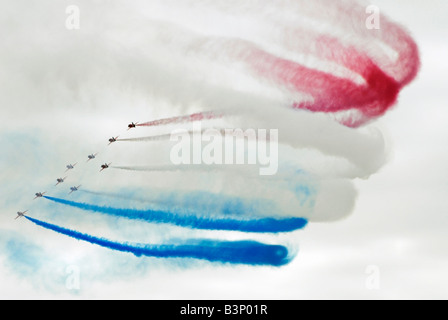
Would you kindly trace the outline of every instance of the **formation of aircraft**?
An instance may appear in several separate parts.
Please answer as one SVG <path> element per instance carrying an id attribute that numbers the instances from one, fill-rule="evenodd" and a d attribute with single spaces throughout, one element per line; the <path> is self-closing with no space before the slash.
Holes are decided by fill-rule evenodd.
<path id="1" fill-rule="evenodd" d="M 78 163 L 77 162 L 73 164 L 70 164 L 72 163 L 66 165 L 66 172 L 73 170 Z M 48 192 L 36 192 L 33 200 L 44 197 L 44 195 Z M 93 160 L 97 157 L 98 153 L 93 153 L 87 156 L 87 162 Z M 74 192 L 78 191 L 80 189 L 81 185 L 77 186 L 70 187 L 70 191 L 69 194 L 72 194 Z M 21 211 L 17 212 L 17 215 L 15 219 L 17 219 L 25 216 L 28 211 L 27 209 L 26 211 L 21 212 Z M 67 176 L 63 177 L 65 178 L 60 178 L 56 179 L 57 182 L 55 186 L 57 186 L 62 183 L 64 183 L 67 178 Z M 112 163 L 104 163 L 101 167 L 101 168 L 100 172 L 104 170 L 109 168 Z M 133 122 L 128 125 L 128 130 L 135 128 L 138 124 L 138 122 L 135 123 Z M 108 140 L 109 141 L 109 145 L 115 142 L 116 142 L 119 137 L 118 135 L 117 137 L 113 137 Z"/>

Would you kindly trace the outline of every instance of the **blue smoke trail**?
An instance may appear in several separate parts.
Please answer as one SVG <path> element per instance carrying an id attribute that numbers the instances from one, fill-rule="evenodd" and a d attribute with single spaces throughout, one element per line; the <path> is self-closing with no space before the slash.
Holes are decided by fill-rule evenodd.
<path id="1" fill-rule="evenodd" d="M 182 207 L 183 212 L 198 215 L 217 215 L 234 216 L 251 215 L 253 216 L 257 214 L 263 216 L 267 215 L 271 212 L 277 212 L 281 210 L 274 201 L 266 199 L 259 199 L 253 200 L 219 194 L 219 195 L 209 192 L 202 191 L 182 192 L 161 192 L 156 190 L 152 190 L 144 196 L 131 191 L 130 194 L 127 190 L 116 193 L 100 192 L 81 189 L 79 193 L 86 193 L 94 195 L 110 197 L 116 199 L 123 199 L 129 201 L 136 201 L 158 206 L 159 210 L 166 211 L 168 207 Z"/>
<path id="2" fill-rule="evenodd" d="M 253 265 L 256 266 L 281 266 L 290 262 L 292 257 L 288 257 L 289 253 L 286 247 L 278 245 L 269 245 L 253 241 L 221 241 L 198 239 L 193 241 L 189 240 L 187 244 L 179 245 L 141 245 L 115 242 L 102 238 L 92 236 L 51 224 L 29 217 L 24 217 L 39 226 L 73 238 L 118 251 L 131 253 L 139 257 L 144 256 L 162 258 L 191 258 L 224 263 Z"/>
<path id="3" fill-rule="evenodd" d="M 216 230 L 235 231 L 257 233 L 272 233 L 291 232 L 305 227 L 308 221 L 303 218 L 288 218 L 282 219 L 266 218 L 262 218 L 250 220 L 233 219 L 227 218 L 216 219 L 195 216 L 193 215 L 185 215 L 156 210 L 148 210 L 126 209 L 99 206 L 90 204 L 80 203 L 63 199 L 44 196 L 44 198 L 52 201 L 84 210 L 102 213 L 110 215 L 149 222 L 173 224 L 177 226 L 186 227 L 197 229 L 210 230 Z"/>

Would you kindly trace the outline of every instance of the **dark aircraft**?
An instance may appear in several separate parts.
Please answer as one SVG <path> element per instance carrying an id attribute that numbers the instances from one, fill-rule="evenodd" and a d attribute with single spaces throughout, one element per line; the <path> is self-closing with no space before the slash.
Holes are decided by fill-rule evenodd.
<path id="1" fill-rule="evenodd" d="M 74 165 L 70 164 L 66 166 L 67 170 L 65 172 L 69 171 L 70 170 L 74 169 L 74 167 L 75 167 L 77 163 L 73 164 Z"/>
<path id="2" fill-rule="evenodd" d="M 81 186 L 80 184 L 79 186 L 75 187 L 71 187 L 70 190 L 71 190 L 69 194 L 73 193 L 74 192 L 78 191 Z"/>
<path id="3" fill-rule="evenodd" d="M 88 156 L 88 158 L 87 162 L 91 160 L 95 159 L 98 154 L 99 153 L 94 153 L 96 154 L 92 154 Z"/>
<path id="4" fill-rule="evenodd" d="M 59 184 L 64 182 L 67 177 L 63 177 L 65 178 L 58 178 L 57 180 L 57 184 L 55 186 L 59 185 Z"/>
<path id="5" fill-rule="evenodd" d="M 17 212 L 17 217 L 14 219 L 17 219 L 25 216 L 25 214 L 29 211 L 27 210 L 23 212 L 18 211 L 20 212 Z"/>
<path id="6" fill-rule="evenodd" d="M 42 192 L 39 192 L 35 194 L 35 198 L 32 200 L 36 200 L 34 199 L 39 198 L 43 197 L 44 194 L 46 194 L 46 192 L 40 193 Z"/>
<path id="7" fill-rule="evenodd" d="M 138 123 L 139 122 L 136 123 L 132 122 L 132 123 L 128 125 L 128 130 L 132 129 L 130 128 L 135 128 Z"/>
<path id="8" fill-rule="evenodd" d="M 109 141 L 109 145 L 117 141 L 118 137 L 119 136 L 115 137 L 112 137 L 112 138 L 107 141 Z"/>
<path id="9" fill-rule="evenodd" d="M 111 163 L 107 164 L 106 162 L 105 164 L 101 165 L 101 169 L 100 172 L 108 168 L 110 168 L 108 167 L 112 164 Z"/>

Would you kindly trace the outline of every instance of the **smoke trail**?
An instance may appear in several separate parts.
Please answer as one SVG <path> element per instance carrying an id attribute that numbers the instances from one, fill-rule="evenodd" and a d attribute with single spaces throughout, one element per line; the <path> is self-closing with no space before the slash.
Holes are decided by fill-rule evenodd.
<path id="1" fill-rule="evenodd" d="M 182 24 L 186 27 L 180 30 L 182 38 L 176 48 L 181 52 L 194 53 L 202 58 L 237 67 L 245 73 L 249 70 L 253 77 L 268 86 L 290 90 L 303 95 L 302 99 L 291 104 L 294 109 L 303 109 L 315 112 L 331 113 L 336 117 L 342 117 L 341 122 L 347 126 L 356 127 L 382 115 L 396 103 L 400 90 L 414 79 L 418 72 L 420 64 L 417 46 L 411 37 L 399 26 L 381 14 L 381 29 L 372 31 L 365 24 L 366 14 L 364 5 L 356 1 L 293 1 L 260 1 L 254 0 L 247 6 L 235 1 L 224 1 L 204 2 L 194 5 L 189 1 L 178 3 L 167 2 L 164 10 L 156 11 L 152 14 L 162 14 L 164 20 L 174 25 Z M 222 30 L 210 24 L 209 20 L 200 18 L 204 10 L 218 21 L 231 22 L 230 18 L 246 21 L 245 28 Z M 185 18 L 179 19 L 167 9 L 184 12 Z M 184 30 L 191 28 L 195 31 L 190 34 Z M 164 43 L 174 49 L 175 43 Z M 192 17 L 199 21 L 191 22 Z M 171 30 L 175 35 L 177 31 Z"/>
<path id="2" fill-rule="evenodd" d="M 164 171 L 179 171 L 190 170 L 195 171 L 200 170 L 204 170 L 204 168 L 205 167 L 196 165 L 197 166 L 188 166 L 188 168 L 185 168 L 185 166 L 167 165 L 154 165 L 150 166 L 111 166 L 110 168 L 129 171 L 147 172 Z M 214 166 L 217 170 L 219 166 Z"/>
<path id="3" fill-rule="evenodd" d="M 128 203 L 132 204 L 136 202 L 145 203 L 152 209 L 156 209 L 162 211 L 182 210 L 185 214 L 189 213 L 197 215 L 222 216 L 251 216 L 266 217 L 273 212 L 280 213 L 284 216 L 288 215 L 284 208 L 279 207 L 276 199 L 268 199 L 263 197 L 257 198 L 246 198 L 238 196 L 226 195 L 221 193 L 217 194 L 205 191 L 187 192 L 177 191 L 173 192 L 169 192 L 157 190 L 147 190 L 144 195 L 127 190 L 120 193 L 97 192 L 86 190 L 79 190 L 82 192 L 110 198 L 116 200 L 120 199 L 120 203 Z M 303 217 L 310 212 L 311 212 L 315 203 L 316 193 L 311 187 L 305 187 L 300 190 L 293 190 L 296 192 L 297 204 L 302 207 L 300 209 L 295 206 L 293 214 L 300 210 Z"/>
<path id="4" fill-rule="evenodd" d="M 199 112 L 201 113 L 196 113 L 189 115 L 174 117 L 161 119 L 148 122 L 139 124 L 136 125 L 138 126 L 158 126 L 172 124 L 178 124 L 207 120 L 222 118 L 223 114 L 215 112 Z"/>
<path id="5" fill-rule="evenodd" d="M 121 139 L 117 139 L 117 141 L 139 142 L 143 142 L 164 141 L 169 141 L 172 136 L 171 132 L 170 134 L 166 134 L 158 135 L 143 137 L 131 138 Z M 208 130 L 206 129 L 202 129 L 204 130 L 196 131 L 194 130 L 190 131 L 184 130 L 178 131 L 187 135 L 202 134 Z M 220 129 L 215 129 L 213 130 L 218 130 L 218 132 L 221 132 Z"/>
<path id="6" fill-rule="evenodd" d="M 275 57 L 265 52 L 258 50 L 253 50 L 253 55 L 259 63 L 256 70 L 262 74 L 269 74 L 270 77 L 292 87 L 297 91 L 302 92 L 306 92 L 313 96 L 313 102 L 303 102 L 294 104 L 294 108 L 309 110 L 315 112 L 336 112 L 354 109 L 359 111 L 368 118 L 382 115 L 389 107 L 395 103 L 399 90 L 398 84 L 391 78 L 374 65 L 370 66 L 368 74 L 365 79 L 367 82 L 367 86 L 355 84 L 349 80 L 342 79 L 335 76 L 320 71 L 316 71 L 293 62 L 281 58 Z M 349 125 L 359 126 L 364 120 Z M 253 61 L 253 59 L 248 59 L 248 61 Z"/>
<path id="7" fill-rule="evenodd" d="M 144 221 L 152 223 L 165 223 L 188 228 L 208 230 L 216 230 L 235 231 L 257 233 L 275 233 L 290 232 L 304 228 L 307 224 L 307 220 L 303 218 L 287 218 L 283 219 L 267 218 L 263 218 L 248 220 L 224 218 L 212 218 L 200 217 L 193 215 L 182 214 L 182 212 L 175 213 L 166 211 L 156 210 L 144 210 L 116 208 L 93 205 L 93 204 L 80 203 L 67 200 L 45 196 L 43 197 L 54 202 L 78 208 L 83 210 L 97 212 L 109 215 Z"/>
<path id="8" fill-rule="evenodd" d="M 401 72 L 398 81 L 384 70 L 365 53 L 351 45 L 342 44 L 338 39 L 330 36 L 315 34 L 314 44 L 315 52 L 310 52 L 319 58 L 324 59 L 352 72 L 352 79 L 329 71 L 322 71 L 271 53 L 250 41 L 234 39 L 221 39 L 202 37 L 203 48 L 214 47 L 213 54 L 217 51 L 231 59 L 242 62 L 250 69 L 256 78 L 262 77 L 268 80 L 273 81 L 285 89 L 292 90 L 312 97 L 313 98 L 291 104 L 294 109 L 304 109 L 309 111 L 339 114 L 345 111 L 352 111 L 349 117 L 343 121 L 346 126 L 357 127 L 372 119 L 381 116 L 396 103 L 400 90 L 416 76 L 419 65 L 419 57 L 416 49 L 411 53 L 407 63 L 412 64 L 406 72 Z M 411 43 L 410 47 L 417 47 Z M 409 41 L 409 37 L 404 40 L 402 41 Z M 207 54 L 206 50 L 201 54 Z"/>
<path id="9" fill-rule="evenodd" d="M 226 137 L 239 139 L 243 139 L 251 141 L 271 141 L 271 132 L 259 132 L 254 129 L 245 129 L 247 130 L 239 129 L 232 129 L 212 128 L 204 129 L 199 125 L 195 125 L 193 130 L 187 131 L 189 130 L 181 129 L 175 131 L 176 135 L 192 136 L 196 135 L 201 138 L 204 135 L 208 136 L 209 135 L 218 135 L 222 137 Z M 143 137 L 121 139 L 117 139 L 117 141 L 144 142 L 159 141 L 169 141 L 173 135 L 173 133 L 169 133 L 171 134 L 166 134 Z"/>
<path id="10" fill-rule="evenodd" d="M 168 141 L 170 140 L 171 134 L 164 134 L 160 135 L 150 136 L 145 137 L 131 138 L 121 139 L 117 139 L 117 141 L 121 141 L 136 142 L 141 142 L 164 141 Z"/>
<path id="11" fill-rule="evenodd" d="M 260 176 L 259 171 L 260 170 L 258 165 L 243 165 L 221 164 L 206 164 L 198 165 L 192 164 L 186 165 L 164 164 L 159 165 L 135 166 L 110 166 L 111 169 L 138 172 L 159 172 L 182 173 L 205 173 L 225 174 L 227 178 L 231 176 L 236 177 L 244 177 L 246 181 L 250 181 L 253 183 L 263 181 L 269 181 L 272 183 L 287 183 L 293 181 L 293 177 L 297 177 L 299 170 L 284 170 L 284 172 L 269 176 Z M 312 178 L 308 178 L 307 182 L 311 182 Z M 304 176 L 302 179 L 306 179 Z"/>
<path id="12" fill-rule="evenodd" d="M 29 217 L 24 217 L 28 220 L 42 227 L 70 237 L 79 240 L 85 241 L 99 246 L 118 251 L 131 253 L 138 257 L 144 256 L 162 258 L 189 258 L 205 260 L 212 262 L 253 265 L 258 266 L 264 265 L 271 266 L 281 266 L 290 262 L 291 258 L 286 247 L 278 245 L 269 245 L 253 241 L 219 241 L 199 239 L 197 240 L 190 240 L 181 245 L 150 245 L 134 244 L 114 242 L 107 239 L 92 236 L 51 224 Z"/>
<path id="13" fill-rule="evenodd" d="M 319 42 L 336 56 L 347 55 L 352 63 L 363 66 L 362 74 L 365 84 L 360 85 L 350 80 L 325 72 L 310 68 L 290 60 L 275 56 L 258 48 L 244 44 L 245 60 L 258 74 L 276 81 L 298 92 L 305 92 L 313 97 L 313 102 L 307 101 L 294 103 L 293 108 L 304 109 L 315 112 L 333 113 L 350 110 L 359 111 L 363 117 L 352 123 L 347 122 L 343 123 L 350 126 L 358 126 L 371 119 L 383 115 L 396 101 L 400 88 L 400 84 L 384 72 L 367 57 L 361 54 L 352 48 L 342 48 L 333 38 L 324 42 Z"/>
<path id="14" fill-rule="evenodd" d="M 160 165 L 138 166 L 112 166 L 109 168 L 128 171 L 145 172 L 220 172 L 228 174 L 238 174 L 241 176 L 245 176 L 249 179 L 253 179 L 260 180 L 259 170 L 257 166 L 253 165 L 252 166 L 246 165 L 216 165 L 212 164 L 202 165 L 180 165 L 169 164 L 165 165 Z M 277 176 L 266 176 L 266 179 L 277 180 L 284 179 L 288 178 L 285 176 L 275 175 Z"/>

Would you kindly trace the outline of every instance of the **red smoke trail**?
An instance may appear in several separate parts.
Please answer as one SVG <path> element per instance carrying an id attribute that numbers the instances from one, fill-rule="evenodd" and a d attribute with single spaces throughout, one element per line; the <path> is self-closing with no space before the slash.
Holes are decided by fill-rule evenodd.
<path id="1" fill-rule="evenodd" d="M 321 71 L 309 68 L 292 61 L 277 57 L 259 49 L 252 48 L 251 54 L 248 60 L 252 63 L 257 62 L 254 66 L 260 75 L 267 76 L 296 91 L 313 95 L 313 101 L 299 102 L 293 104 L 294 108 L 307 110 L 315 112 L 324 112 L 329 113 L 356 109 L 364 116 L 360 123 L 344 123 L 349 126 L 357 126 L 369 119 L 383 115 L 387 110 L 391 106 L 396 102 L 400 87 L 399 83 L 385 73 L 370 60 L 353 50 L 344 51 L 349 54 L 354 63 L 365 66 L 362 75 L 366 82 L 366 85 L 359 85 L 350 80 Z"/>
<path id="2" fill-rule="evenodd" d="M 152 121 L 144 123 L 138 124 L 136 125 L 139 126 L 157 126 L 173 124 L 177 124 L 193 122 L 205 120 L 209 120 L 221 118 L 222 114 L 214 112 L 201 112 L 199 113 L 195 113 L 190 115 L 180 116 L 162 119 Z"/>
<path id="3" fill-rule="evenodd" d="M 365 27 L 358 27 L 353 35 L 363 40 L 366 36 L 372 44 L 370 48 L 361 48 L 354 44 L 350 44 L 333 36 L 320 34 L 315 31 L 299 29 L 285 29 L 287 35 L 281 45 L 286 49 L 298 53 L 302 53 L 337 65 L 352 74 L 362 77 L 363 83 L 328 71 L 319 70 L 273 54 L 264 50 L 251 42 L 233 39 L 225 41 L 224 47 L 231 50 L 223 50 L 226 54 L 244 63 L 258 76 L 265 78 L 293 91 L 309 95 L 313 99 L 292 103 L 293 108 L 311 111 L 336 114 L 342 112 L 351 112 L 350 117 L 345 117 L 341 122 L 345 125 L 351 127 L 357 127 L 373 119 L 383 115 L 396 103 L 401 89 L 415 78 L 418 72 L 420 64 L 417 45 L 406 32 L 383 17 L 381 31 L 373 31 L 367 36 Z M 387 56 L 383 46 L 388 47 L 396 52 L 398 57 L 396 61 Z M 341 19 L 347 18 L 353 20 L 350 14 L 341 11 Z"/>
<path id="4" fill-rule="evenodd" d="M 313 69 L 292 61 L 278 57 L 253 46 L 247 50 L 246 62 L 260 75 L 274 80 L 279 83 L 296 91 L 309 94 L 313 97 L 313 101 L 297 102 L 293 104 L 293 108 L 308 110 L 314 112 L 336 113 L 342 111 L 354 110 L 359 112 L 360 118 L 356 119 L 346 119 L 343 123 L 348 126 L 356 127 L 374 118 L 381 116 L 396 103 L 400 91 L 409 81 L 409 75 L 405 74 L 399 82 L 389 75 L 377 65 L 367 56 L 359 52 L 354 47 L 348 48 L 331 39 L 321 39 L 319 43 L 332 51 L 334 61 L 341 63 L 345 67 L 358 73 L 365 80 L 365 84 L 358 84 L 350 80 L 322 71 Z M 418 56 L 416 55 L 414 61 L 418 66 Z"/>
<path id="5" fill-rule="evenodd" d="M 385 114 L 397 101 L 400 91 L 416 77 L 420 65 L 418 49 L 416 43 L 402 28 L 381 15 L 381 30 L 368 30 L 365 23 L 365 7 L 354 2 L 350 4 L 350 8 L 336 2 L 318 1 L 330 11 L 310 9 L 306 15 L 325 24 L 334 24 L 339 33 L 318 31 L 282 21 L 270 21 L 268 16 L 266 23 L 272 23 L 280 30 L 278 38 L 266 39 L 283 51 L 317 59 L 335 67 L 329 70 L 320 68 L 322 64 L 316 69 L 278 53 L 267 52 L 262 46 L 250 40 L 216 37 L 204 37 L 196 48 L 198 52 L 205 53 L 212 48 L 213 56 L 221 56 L 242 63 L 259 78 L 269 80 L 279 86 L 310 97 L 310 99 L 292 102 L 291 108 L 331 114 L 343 124 L 350 127 L 357 127 Z M 213 119 L 222 117 L 210 111 L 184 116 L 157 120 L 141 124 L 138 126 L 155 126 Z M 344 76 L 336 71 L 344 70 Z M 318 8 L 319 4 L 308 7 Z"/>

